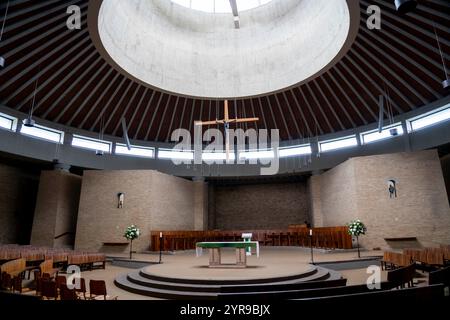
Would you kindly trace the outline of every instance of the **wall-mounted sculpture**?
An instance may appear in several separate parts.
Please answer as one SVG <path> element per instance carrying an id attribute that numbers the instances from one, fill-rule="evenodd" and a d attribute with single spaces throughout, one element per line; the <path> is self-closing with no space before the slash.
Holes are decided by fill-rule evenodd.
<path id="1" fill-rule="evenodd" d="M 396 181 L 394 180 L 388 180 L 388 187 L 389 195 L 391 199 L 396 198 L 397 198 L 397 192 Z"/>
<path id="2" fill-rule="evenodd" d="M 118 200 L 118 208 L 121 209 L 123 208 L 124 202 L 124 193 L 119 193 L 117 194 Z"/>

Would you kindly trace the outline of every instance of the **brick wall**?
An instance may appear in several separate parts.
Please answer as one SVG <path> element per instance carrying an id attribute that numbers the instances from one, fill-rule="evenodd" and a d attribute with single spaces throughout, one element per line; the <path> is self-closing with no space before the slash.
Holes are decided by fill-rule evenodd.
<path id="1" fill-rule="evenodd" d="M 0 244 L 16 243 L 23 244 L 29 244 L 31 231 L 31 227 L 33 220 L 34 207 L 36 199 L 37 188 L 39 181 L 39 175 L 22 169 L 0 164 Z"/>
<path id="2" fill-rule="evenodd" d="M 131 170 L 129 171 L 86 171 L 83 178 L 78 217 L 76 240 L 76 249 L 97 251 L 112 252 L 116 251 L 125 252 L 130 249 L 126 246 L 120 247 L 104 247 L 102 242 L 126 242 L 123 233 L 127 226 L 134 224 L 140 228 L 142 234 L 140 238 L 133 242 L 133 248 L 137 251 L 149 250 L 150 230 L 194 230 L 195 193 L 194 182 L 149 170 Z M 124 207 L 119 210 L 117 196 L 118 192 L 125 193 Z"/>
<path id="3" fill-rule="evenodd" d="M 450 243 L 450 211 L 440 162 L 436 150 L 409 153 L 401 153 L 353 158 L 321 175 L 315 182 L 320 184 L 320 188 L 314 188 L 320 192 L 313 197 L 320 197 L 320 210 L 318 214 L 322 217 L 324 226 L 343 225 L 354 219 L 360 218 L 368 228 L 367 234 L 361 237 L 361 245 L 369 249 L 377 247 L 389 248 L 389 244 L 383 238 L 416 237 L 422 246 L 434 246 L 440 243 Z M 397 180 L 398 197 L 393 199 L 389 197 L 387 181 L 391 179 Z"/>
<path id="4" fill-rule="evenodd" d="M 241 229 L 269 229 L 286 228 L 291 224 L 301 224 L 308 219 L 309 201 L 306 184 L 301 182 L 293 183 L 257 184 L 230 186 L 214 186 L 214 195 L 210 195 L 210 219 L 216 223 L 209 228 L 226 230 Z"/>
<path id="5" fill-rule="evenodd" d="M 450 204 L 450 155 L 448 155 L 441 158 L 441 162 L 444 178 L 445 184 L 446 186 L 447 196 Z"/>
<path id="6" fill-rule="evenodd" d="M 40 177 L 39 190 L 36 205 L 31 238 L 31 244 L 38 246 L 61 247 L 72 247 L 74 243 L 74 236 L 76 229 L 76 224 L 81 185 L 81 177 L 59 170 L 53 170 L 51 171 L 42 171 Z"/>

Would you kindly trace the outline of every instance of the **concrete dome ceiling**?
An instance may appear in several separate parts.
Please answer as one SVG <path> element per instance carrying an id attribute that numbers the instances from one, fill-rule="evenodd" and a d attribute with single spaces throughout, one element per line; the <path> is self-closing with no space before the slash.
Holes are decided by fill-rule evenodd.
<path id="1" fill-rule="evenodd" d="M 107 52 L 105 59 L 117 64 L 119 70 L 148 85 L 178 94 L 206 98 L 234 98 L 254 96 L 282 90 L 312 78 L 339 60 L 335 57 L 344 55 L 353 42 L 358 28 L 358 24 L 353 24 L 354 31 L 350 32 L 350 13 L 355 21 L 359 19 L 359 9 L 357 5 L 353 5 L 351 14 L 346 0 L 275 0 L 261 7 L 239 13 L 241 27 L 235 30 L 233 14 L 217 14 L 188 9 L 166 0 L 104 0 L 98 12 L 98 24 L 91 24 L 90 29 L 98 26 L 99 40 L 100 52 Z"/>
<path id="2" fill-rule="evenodd" d="M 122 136 L 120 121 L 123 116 L 127 120 L 130 138 L 152 141 L 168 141 L 173 130 L 179 128 L 193 129 L 194 120 L 206 120 L 223 117 L 223 102 L 215 99 L 192 98 L 149 87 L 123 74 L 102 57 L 88 28 L 88 0 L 12 0 L 4 34 L 0 46 L 0 54 L 6 58 L 6 67 L 0 70 L 0 104 L 27 113 L 32 101 L 35 82 L 39 75 L 34 116 L 80 129 L 99 132 L 102 117 L 105 124 L 105 134 Z M 326 72 L 304 83 L 278 92 L 256 97 L 231 100 L 230 116 L 260 117 L 259 123 L 249 123 L 243 127 L 279 129 L 282 140 L 295 139 L 340 131 L 377 122 L 378 96 L 387 87 L 391 95 L 394 114 L 401 114 L 438 100 L 446 95 L 440 82 L 445 78 L 433 28 L 435 22 L 446 64 L 450 67 L 450 14 L 450 2 L 441 0 L 420 1 L 416 12 L 404 16 L 398 15 L 391 0 L 360 0 L 360 21 L 351 21 L 360 24 L 356 39 L 346 54 Z M 82 8 L 82 30 L 69 31 L 66 26 L 66 8 L 74 3 Z M 382 30 L 371 31 L 366 28 L 367 5 L 378 4 L 382 10 Z M 3 0 L 0 9 L 3 14 L 6 5 Z M 99 0 L 90 4 L 99 6 Z"/>

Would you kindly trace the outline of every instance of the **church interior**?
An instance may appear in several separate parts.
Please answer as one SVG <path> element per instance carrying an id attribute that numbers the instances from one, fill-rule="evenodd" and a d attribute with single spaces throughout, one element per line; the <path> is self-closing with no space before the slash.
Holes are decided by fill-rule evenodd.
<path id="1" fill-rule="evenodd" d="M 264 305 L 284 299 L 321 306 L 329 302 L 349 304 L 377 298 L 392 301 L 450 301 L 450 2 L 438 0 L 222 0 L 1 0 L 0 13 L 0 299 L 43 300 L 107 300 L 244 301 L 255 298 Z M 182 309 L 179 314 L 194 314 L 202 309 Z"/>

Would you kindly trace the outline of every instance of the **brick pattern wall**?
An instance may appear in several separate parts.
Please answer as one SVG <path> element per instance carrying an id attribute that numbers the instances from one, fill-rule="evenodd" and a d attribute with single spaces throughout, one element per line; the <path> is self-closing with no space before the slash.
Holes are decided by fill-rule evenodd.
<path id="1" fill-rule="evenodd" d="M 309 206 L 310 220 L 313 227 L 322 227 L 324 223 L 323 218 L 321 206 L 320 187 L 320 181 L 321 177 L 318 175 L 312 175 L 308 181 Z"/>
<path id="2" fill-rule="evenodd" d="M 356 179 L 354 167 L 355 159 L 350 159 L 337 167 L 321 175 L 320 189 L 321 201 L 320 205 L 323 224 L 323 226 L 340 226 L 346 224 L 350 218 L 350 220 L 359 218 L 356 204 L 357 194 Z"/>
<path id="3" fill-rule="evenodd" d="M 39 188 L 36 205 L 30 244 L 37 246 L 46 246 L 53 247 L 53 243 L 55 235 L 56 218 L 59 198 L 58 186 L 60 182 L 57 172 L 47 171 L 42 171 L 40 177 Z"/>
<path id="4" fill-rule="evenodd" d="M 23 244 L 29 244 L 31 231 L 31 227 L 33 219 L 34 208 L 39 180 L 39 175 L 32 172 L 28 172 L 22 169 L 0 164 L 0 244 L 16 243 Z"/>
<path id="5" fill-rule="evenodd" d="M 447 155 L 442 158 L 441 157 L 441 162 L 444 178 L 445 184 L 446 186 L 447 196 L 450 204 L 450 155 Z"/>
<path id="6" fill-rule="evenodd" d="M 435 246 L 440 243 L 450 243 L 450 212 L 441 165 L 436 150 L 430 150 L 411 153 L 402 153 L 353 158 L 323 174 L 319 177 L 320 189 L 320 194 L 314 197 L 320 197 L 321 209 L 319 213 L 323 218 L 324 226 L 342 225 L 353 219 L 360 218 L 368 227 L 368 233 L 361 237 L 361 245 L 369 249 L 377 247 L 388 249 L 389 245 L 383 238 L 416 237 L 422 246 Z M 393 199 L 389 197 L 387 181 L 391 179 L 397 180 L 398 197 Z"/>
<path id="7" fill-rule="evenodd" d="M 82 178 L 80 176 L 67 173 L 61 172 L 59 188 L 59 197 L 55 228 L 55 237 L 68 232 L 72 233 L 54 240 L 54 247 L 73 247 L 74 245 L 77 220 Z"/>
<path id="8" fill-rule="evenodd" d="M 61 247 L 72 247 L 74 243 L 74 235 L 76 228 L 76 223 L 81 185 L 81 177 L 59 170 L 41 172 L 38 195 L 36 205 L 31 238 L 31 244 L 38 246 Z M 56 239 L 54 238 L 68 232 L 72 233 Z"/>
<path id="9" fill-rule="evenodd" d="M 140 238 L 133 242 L 133 249 L 140 251 L 149 250 L 150 230 L 194 230 L 194 191 L 193 182 L 154 171 L 144 170 L 128 171 L 86 171 L 83 178 L 78 216 L 76 240 L 76 249 L 109 252 L 119 251 L 124 252 L 130 249 L 126 246 L 114 248 L 103 246 L 103 242 L 127 242 L 123 235 L 127 226 L 134 224 L 140 228 L 142 234 Z M 125 193 L 124 207 L 119 210 L 117 196 L 118 192 Z"/>
<path id="10" fill-rule="evenodd" d="M 309 200 L 306 183 L 299 183 L 262 184 L 229 186 L 214 186 L 214 201 L 209 201 L 213 206 L 214 213 L 210 213 L 210 220 L 212 214 L 214 214 L 215 226 L 209 226 L 218 229 L 226 230 L 241 229 L 269 229 L 286 228 L 291 224 L 301 224 L 308 219 Z"/>
<path id="11" fill-rule="evenodd" d="M 194 215 L 194 229 L 198 231 L 207 230 L 208 228 L 208 184 L 202 180 L 192 182 L 194 185 L 194 206 L 195 210 Z"/>

